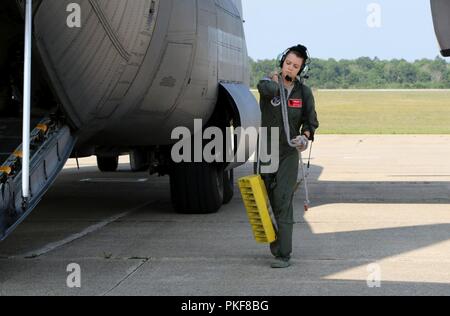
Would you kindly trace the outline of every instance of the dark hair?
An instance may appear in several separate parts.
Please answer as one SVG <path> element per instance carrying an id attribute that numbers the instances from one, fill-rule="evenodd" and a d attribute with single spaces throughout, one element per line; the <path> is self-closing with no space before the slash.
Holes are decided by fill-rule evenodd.
<path id="1" fill-rule="evenodd" d="M 303 67 L 305 66 L 309 58 L 308 50 L 307 47 L 299 44 L 299 45 L 294 46 L 289 48 L 284 52 L 282 57 L 280 61 L 280 68 L 282 68 L 287 57 L 290 53 L 294 53 L 297 57 L 304 59 L 304 63 Z M 299 72 L 301 73 L 303 69 L 302 67 L 302 70 Z"/>

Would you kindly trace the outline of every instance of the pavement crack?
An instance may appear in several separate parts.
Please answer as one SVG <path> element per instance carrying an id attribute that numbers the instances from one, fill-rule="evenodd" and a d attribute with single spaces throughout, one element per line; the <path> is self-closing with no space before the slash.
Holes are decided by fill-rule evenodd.
<path id="1" fill-rule="evenodd" d="M 117 223 L 119 220 L 128 216 L 140 209 L 149 205 L 151 205 L 156 202 L 147 202 L 138 206 L 128 210 L 122 213 L 111 217 L 103 221 L 88 227 L 82 231 L 78 233 L 72 235 L 62 240 L 55 242 L 49 244 L 39 249 L 18 256 L 27 259 L 34 259 L 53 251 L 54 251 L 96 232 L 113 223 Z"/>
<path id="2" fill-rule="evenodd" d="M 134 268 L 122 279 L 113 287 L 102 295 L 102 296 L 106 296 L 116 289 L 133 275 L 145 264 L 151 259 L 149 258 L 138 259 L 143 261 L 139 264 L 139 265 Z M 129 260 L 138 260 L 137 256 L 132 258 L 129 258 Z"/>

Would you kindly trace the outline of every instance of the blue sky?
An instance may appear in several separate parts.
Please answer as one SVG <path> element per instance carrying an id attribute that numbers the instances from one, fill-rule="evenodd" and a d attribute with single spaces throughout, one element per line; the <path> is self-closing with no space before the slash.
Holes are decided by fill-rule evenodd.
<path id="1" fill-rule="evenodd" d="M 340 1 L 334 0 L 242 0 L 244 9 L 245 29 L 249 55 L 254 59 L 274 58 L 286 48 L 300 42 L 308 47 L 312 56 L 318 58 L 352 59 L 363 56 L 376 57 L 383 59 L 403 58 L 410 61 L 423 58 L 434 59 L 440 52 L 434 32 L 429 0 L 344 0 Z M 369 16 L 380 22 L 381 27 L 369 27 L 368 20 Z M 376 11 L 368 11 L 368 6 L 373 3 L 378 4 Z"/>

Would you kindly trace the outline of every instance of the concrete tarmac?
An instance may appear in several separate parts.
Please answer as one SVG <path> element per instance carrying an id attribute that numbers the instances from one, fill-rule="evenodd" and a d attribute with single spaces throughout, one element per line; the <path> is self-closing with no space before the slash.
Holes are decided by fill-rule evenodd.
<path id="1" fill-rule="evenodd" d="M 305 215 L 303 211 L 303 191 L 299 191 L 295 197 L 296 218 L 292 267 L 284 270 L 270 270 L 271 257 L 267 246 L 255 244 L 238 189 L 230 204 L 224 206 L 219 213 L 210 215 L 179 215 L 172 210 L 168 177 L 156 177 L 143 173 L 131 173 L 127 161 L 123 161 L 118 172 L 102 174 L 97 171 L 94 159 L 82 159 L 80 171 L 72 159 L 36 210 L 7 240 L 0 244 L 0 295 L 231 295 L 450 295 L 450 136 L 319 136 L 314 146 L 310 182 L 312 209 Z M 72 262 L 81 268 L 81 288 L 69 288 L 66 281 L 71 280 L 73 270 L 67 271 Z M 248 164 L 236 170 L 235 178 L 251 174 L 252 166 Z"/>

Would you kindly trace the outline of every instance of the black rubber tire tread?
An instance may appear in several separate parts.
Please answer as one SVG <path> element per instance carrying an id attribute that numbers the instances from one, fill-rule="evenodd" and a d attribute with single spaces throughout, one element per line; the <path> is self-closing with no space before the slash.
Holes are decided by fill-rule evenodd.
<path id="1" fill-rule="evenodd" d="M 132 172 L 143 172 L 148 170 L 149 168 L 148 164 L 145 163 L 140 155 L 141 154 L 131 151 L 129 155 L 130 161 L 130 165 Z"/>
<path id="2" fill-rule="evenodd" d="M 174 164 L 171 169 L 170 181 L 172 202 L 176 211 L 185 214 L 209 214 L 217 212 L 223 204 L 223 181 L 222 172 L 219 172 L 215 164 L 201 163 L 181 163 L 179 164 Z"/>
<path id="3" fill-rule="evenodd" d="M 97 165 L 100 171 L 103 172 L 113 172 L 117 171 L 119 163 L 119 158 L 117 155 L 116 157 L 112 156 L 113 157 L 108 156 L 100 157 L 102 156 L 97 156 Z"/>
<path id="4" fill-rule="evenodd" d="M 224 183 L 224 191 L 223 204 L 225 205 L 229 203 L 232 199 L 234 195 L 234 172 L 235 171 L 232 170 L 228 171 L 224 171 L 223 179 Z"/>

